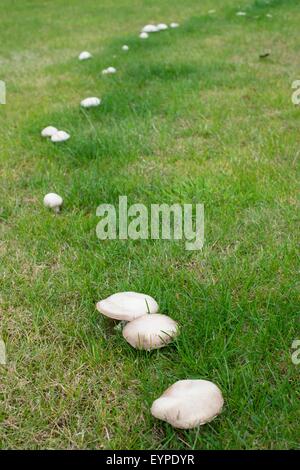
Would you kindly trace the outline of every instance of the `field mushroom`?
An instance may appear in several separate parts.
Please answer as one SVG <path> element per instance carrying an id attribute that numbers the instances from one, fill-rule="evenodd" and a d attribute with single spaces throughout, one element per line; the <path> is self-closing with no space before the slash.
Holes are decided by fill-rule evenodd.
<path id="1" fill-rule="evenodd" d="M 100 105 L 102 100 L 96 97 L 89 97 L 81 101 L 81 106 L 85 108 L 96 107 Z"/>
<path id="2" fill-rule="evenodd" d="M 146 33 L 151 33 L 156 32 L 158 31 L 158 27 L 152 24 L 149 24 L 145 26 L 142 29 L 142 34 L 143 32 Z"/>
<path id="3" fill-rule="evenodd" d="M 219 388 L 212 382 L 205 380 L 180 380 L 175 383 L 164 392 L 161 397 L 154 401 L 151 408 L 151 412 L 154 417 L 167 422 L 176 428 L 183 429 L 191 429 L 209 422 L 221 413 L 224 402 L 222 394 Z"/>
<path id="4" fill-rule="evenodd" d="M 149 34 L 146 32 L 140 32 L 142 33 L 138 36 L 142 39 L 145 39 L 149 37 Z"/>
<path id="5" fill-rule="evenodd" d="M 133 292 L 120 292 L 112 295 L 105 299 L 98 302 L 96 306 L 97 310 L 105 316 L 117 320 L 132 321 L 139 317 L 148 313 L 156 313 L 159 307 L 156 301 L 150 296 L 145 294 Z"/>
<path id="6" fill-rule="evenodd" d="M 62 197 L 55 193 L 48 193 L 44 198 L 44 206 L 48 208 L 53 210 L 54 212 L 58 213 L 63 203 L 63 201 Z"/>
<path id="7" fill-rule="evenodd" d="M 54 143 L 66 141 L 70 138 L 70 135 L 66 132 L 61 130 L 59 131 L 58 131 L 54 134 L 51 137 L 51 141 Z"/>
<path id="8" fill-rule="evenodd" d="M 58 132 L 58 129 L 52 126 L 49 126 L 45 128 L 41 131 L 41 136 L 44 137 L 51 137 Z"/>
<path id="9" fill-rule="evenodd" d="M 157 29 L 158 31 L 162 31 L 168 29 L 168 28 L 167 24 L 161 23 L 157 25 Z"/>
<path id="10" fill-rule="evenodd" d="M 175 22 L 172 22 L 170 25 L 171 28 L 175 28 L 179 27 L 179 24 Z"/>
<path id="11" fill-rule="evenodd" d="M 115 74 L 117 72 L 116 68 L 115 68 L 111 66 L 107 68 L 102 71 L 102 74 Z"/>
<path id="12" fill-rule="evenodd" d="M 123 45 L 122 48 L 123 51 L 128 51 L 129 50 L 129 46 L 127 45 Z"/>
<path id="13" fill-rule="evenodd" d="M 84 51 L 80 53 L 78 58 L 79 58 L 80 61 L 85 60 L 92 58 L 92 56 L 88 51 Z"/>
<path id="14" fill-rule="evenodd" d="M 236 13 L 236 16 L 246 16 L 246 12 L 240 11 Z"/>
<path id="15" fill-rule="evenodd" d="M 123 336 L 130 345 L 137 349 L 149 350 L 162 348 L 172 341 L 178 333 L 178 324 L 168 316 L 159 314 L 146 314 L 141 316 L 127 324 L 123 330 Z"/>

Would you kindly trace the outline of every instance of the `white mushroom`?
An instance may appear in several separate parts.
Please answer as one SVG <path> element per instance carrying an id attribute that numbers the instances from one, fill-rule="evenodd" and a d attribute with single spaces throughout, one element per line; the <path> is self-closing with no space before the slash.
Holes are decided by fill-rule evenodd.
<path id="1" fill-rule="evenodd" d="M 102 100 L 96 97 L 89 97 L 81 101 L 81 106 L 85 108 L 96 107 L 100 105 L 101 101 Z"/>
<path id="2" fill-rule="evenodd" d="M 183 429 L 190 429 L 212 421 L 215 417 L 221 413 L 224 402 L 220 389 L 212 382 L 204 380 L 180 380 L 172 385 L 163 393 L 161 397 L 154 401 L 151 408 L 152 415 L 157 418 L 167 422 L 176 428 Z"/>
<path id="3" fill-rule="evenodd" d="M 127 45 L 123 45 L 122 48 L 123 51 L 128 51 L 129 50 L 129 46 Z"/>
<path id="4" fill-rule="evenodd" d="M 145 32 L 143 32 L 138 36 L 142 39 L 145 39 L 149 37 L 149 34 Z"/>
<path id="5" fill-rule="evenodd" d="M 41 136 L 44 137 L 53 137 L 51 136 L 58 132 L 58 129 L 52 126 L 49 126 L 45 128 L 41 131 Z"/>
<path id="6" fill-rule="evenodd" d="M 112 67 L 109 67 L 105 69 L 102 72 L 102 74 L 115 74 L 117 72 L 116 68 Z"/>
<path id="7" fill-rule="evenodd" d="M 175 28 L 179 27 L 179 24 L 175 22 L 172 22 L 170 25 L 171 28 Z"/>
<path id="8" fill-rule="evenodd" d="M 62 197 L 55 193 L 48 193 L 44 198 L 44 203 L 45 207 L 52 209 L 54 212 L 58 213 L 63 203 L 63 201 Z"/>
<path id="9" fill-rule="evenodd" d="M 88 51 L 84 51 L 80 53 L 78 58 L 79 58 L 80 61 L 85 60 L 92 58 L 92 56 Z"/>
<path id="10" fill-rule="evenodd" d="M 55 143 L 60 142 L 67 141 L 70 137 L 70 135 L 66 132 L 61 130 L 59 131 L 58 131 L 54 134 L 51 137 L 51 141 Z"/>
<path id="11" fill-rule="evenodd" d="M 168 29 L 168 28 L 167 24 L 161 23 L 157 25 L 157 29 L 158 31 L 162 31 Z"/>
<path id="12" fill-rule="evenodd" d="M 236 16 L 246 16 L 246 12 L 240 11 L 236 13 Z"/>
<path id="13" fill-rule="evenodd" d="M 159 307 L 156 301 L 151 297 L 145 294 L 130 292 L 120 292 L 112 295 L 105 299 L 98 302 L 96 306 L 97 310 L 104 315 L 113 319 L 120 320 L 131 321 L 147 313 L 156 313 Z"/>
<path id="14" fill-rule="evenodd" d="M 151 33 L 156 32 L 158 31 L 158 27 L 152 24 L 147 24 L 149 25 L 144 26 L 142 30 L 142 34 L 143 32 L 146 33 Z"/>
<path id="15" fill-rule="evenodd" d="M 168 316 L 159 314 L 145 314 L 127 324 L 123 330 L 123 336 L 130 345 L 137 349 L 149 350 L 162 348 L 172 341 L 178 333 L 178 324 Z"/>

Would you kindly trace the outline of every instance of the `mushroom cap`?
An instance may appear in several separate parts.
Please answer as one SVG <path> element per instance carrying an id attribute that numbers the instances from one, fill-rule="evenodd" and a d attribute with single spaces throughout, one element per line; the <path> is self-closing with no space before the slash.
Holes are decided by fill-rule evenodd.
<path id="1" fill-rule="evenodd" d="M 54 209 L 60 208 L 63 203 L 63 201 L 62 197 L 55 193 L 48 193 L 44 198 L 44 205 L 49 208 Z"/>
<path id="2" fill-rule="evenodd" d="M 157 26 L 152 24 L 149 24 L 143 27 L 141 32 L 150 33 L 156 32 L 158 31 L 158 27 Z"/>
<path id="3" fill-rule="evenodd" d="M 156 26 L 158 31 L 162 31 L 168 29 L 168 28 L 167 24 L 161 23 Z"/>
<path id="4" fill-rule="evenodd" d="M 80 53 L 78 58 L 80 59 L 78 60 L 86 60 L 92 58 L 92 56 L 88 51 L 84 51 Z"/>
<path id="5" fill-rule="evenodd" d="M 123 45 L 122 48 L 123 51 L 128 51 L 129 50 L 129 46 L 127 45 Z"/>
<path id="6" fill-rule="evenodd" d="M 111 66 L 106 69 L 108 74 L 113 74 L 117 72 L 116 68 Z"/>
<path id="7" fill-rule="evenodd" d="M 123 330 L 123 336 L 130 345 L 137 349 L 149 350 L 162 348 L 172 341 L 178 333 L 178 324 L 168 316 L 159 314 L 145 314 L 127 324 Z"/>
<path id="8" fill-rule="evenodd" d="M 246 16 L 246 12 L 240 11 L 236 13 L 236 16 Z"/>
<path id="9" fill-rule="evenodd" d="M 97 310 L 104 315 L 112 319 L 129 321 L 129 322 L 147 313 L 149 308 L 149 313 L 156 313 L 159 307 L 156 301 L 150 296 L 145 294 L 133 292 L 120 292 L 112 295 L 105 299 L 98 302 L 96 306 Z"/>
<path id="10" fill-rule="evenodd" d="M 179 24 L 175 22 L 172 22 L 170 25 L 171 28 L 175 28 L 179 27 Z"/>
<path id="11" fill-rule="evenodd" d="M 212 382 L 204 380 L 180 380 L 168 388 L 161 397 L 154 401 L 151 408 L 152 415 L 157 418 L 167 422 L 176 428 L 183 429 L 190 429 L 204 424 L 213 420 L 217 415 L 221 413 L 224 402 L 222 394 L 219 388 Z"/>
<path id="12" fill-rule="evenodd" d="M 58 132 L 58 129 L 52 126 L 49 126 L 45 128 L 41 131 L 41 136 L 44 137 L 51 137 L 56 133 Z"/>
<path id="13" fill-rule="evenodd" d="M 138 36 L 142 39 L 145 39 L 149 37 L 149 34 L 147 32 L 143 32 Z"/>
<path id="14" fill-rule="evenodd" d="M 58 131 L 54 134 L 51 137 L 51 141 L 55 143 L 58 142 L 62 142 L 67 140 L 71 137 L 70 136 L 67 132 L 61 130 L 59 131 Z"/>
<path id="15" fill-rule="evenodd" d="M 81 101 L 81 106 L 85 108 L 96 107 L 100 105 L 102 100 L 96 97 L 89 97 Z"/>

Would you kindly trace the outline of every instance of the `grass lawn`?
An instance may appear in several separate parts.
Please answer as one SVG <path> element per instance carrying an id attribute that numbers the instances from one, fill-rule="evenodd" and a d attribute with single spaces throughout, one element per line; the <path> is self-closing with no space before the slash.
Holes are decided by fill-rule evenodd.
<path id="1" fill-rule="evenodd" d="M 0 308 L 1 316 L 0 333 L 7 346 L 7 366 L 0 366 L 0 448 L 163 449 L 276 449 L 299 448 L 299 367 L 291 363 L 292 342 L 299 337 L 299 290 L 298 215 L 300 108 L 291 103 L 292 82 L 300 77 L 299 0 L 185 0 L 177 3 L 170 0 L 52 0 L 2 0 L 0 22 L 0 79 L 7 83 L 7 105 L 0 105 L 0 231 Z M 187 252 L 183 241 L 99 241 L 96 236 L 96 207 L 102 203 L 118 204 L 119 195 L 128 195 L 128 203 L 203 203 L 205 207 L 205 243 L 202 251 Z M 149 353 L 136 351 L 123 340 L 122 333 L 96 311 L 95 302 L 113 293 L 128 290 L 147 293 L 157 300 L 161 309 L 181 324 L 181 335 L 172 346 Z M 187 378 L 211 379 L 221 388 L 226 403 L 222 414 L 212 422 L 196 430 L 180 431 L 150 416 L 151 403 L 173 382 Z M 52 124 L 71 133 L 70 141 L 57 146 L 40 137 L 41 128 Z M 150 22 L 180 22 L 180 28 L 139 39 L 140 27 Z M 64 210 L 58 216 L 43 207 L 43 196 L 54 191 L 64 198 Z M 90 111 L 80 109 L 79 102 L 88 96 L 101 96 L 103 105 Z M 78 62 L 77 55 L 85 49 L 94 55 L 91 61 Z M 119 70 L 115 76 L 101 76 L 101 69 L 113 65 Z M 270 48 L 270 57 L 261 60 L 258 55 Z M 248 12 L 246 17 L 235 16 L 238 9 Z M 120 49 L 123 44 L 130 45 L 127 54 Z"/>

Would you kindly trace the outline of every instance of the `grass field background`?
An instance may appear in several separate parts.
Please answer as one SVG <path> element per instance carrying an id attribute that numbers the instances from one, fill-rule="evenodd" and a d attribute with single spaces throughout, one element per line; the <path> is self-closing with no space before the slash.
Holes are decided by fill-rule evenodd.
<path id="1" fill-rule="evenodd" d="M 0 366 L 0 448 L 193 449 L 258 449 L 299 448 L 299 367 L 291 362 L 291 344 L 299 335 L 299 206 L 297 198 L 299 171 L 300 108 L 291 104 L 292 82 L 300 77 L 299 1 L 295 0 L 211 0 L 174 2 L 170 0 L 85 0 L 21 1 L 1 0 L 0 33 L 0 79 L 7 83 L 7 104 L 0 107 L 0 198 L 1 314 L 0 333 L 7 346 L 7 366 Z M 102 203 L 117 204 L 119 195 L 128 195 L 128 203 L 203 203 L 205 207 L 205 243 L 203 251 L 187 252 L 183 242 L 153 241 L 99 241 L 96 236 L 96 207 Z M 143 292 L 156 298 L 163 312 L 180 322 L 182 332 L 175 345 L 149 353 L 133 351 L 112 324 L 95 310 L 95 302 L 115 292 L 128 290 Z M 225 410 L 215 421 L 197 430 L 178 431 L 150 416 L 150 405 L 171 383 L 183 378 L 202 378 L 214 381 L 224 393 Z M 40 138 L 41 129 L 50 124 L 70 132 L 71 140 L 56 146 Z M 142 40 L 137 36 L 142 26 L 150 22 L 179 22 L 181 26 Z M 64 208 L 59 217 L 45 209 L 42 200 L 47 192 L 56 192 L 64 198 Z M 86 112 L 78 107 L 82 98 L 99 95 L 103 101 L 102 107 Z M 102 77 L 100 70 L 113 64 L 119 70 L 115 76 Z M 92 61 L 79 62 L 76 57 L 84 49 L 95 56 Z M 271 56 L 261 61 L 258 54 L 270 48 Z M 247 17 L 236 17 L 237 10 L 247 11 Z M 129 53 L 120 51 L 123 44 L 129 44 Z"/>

